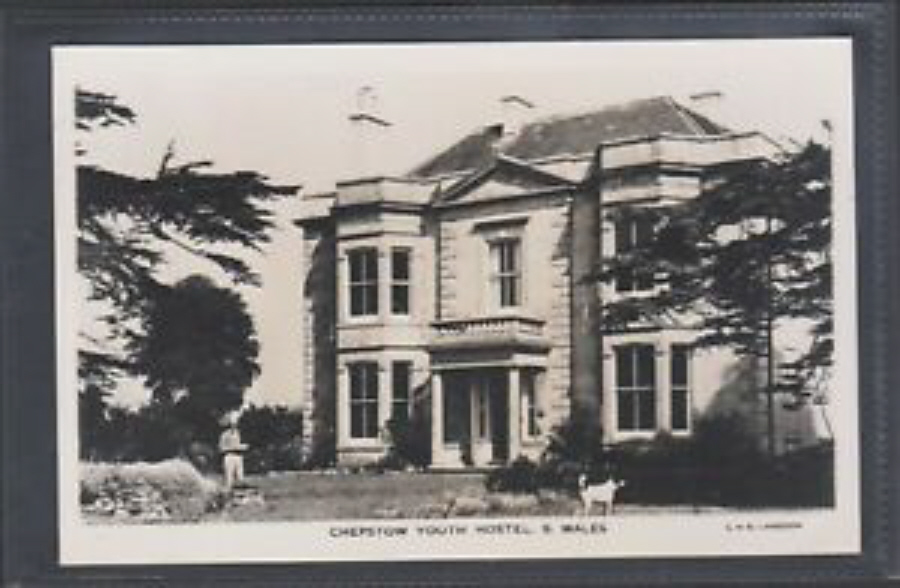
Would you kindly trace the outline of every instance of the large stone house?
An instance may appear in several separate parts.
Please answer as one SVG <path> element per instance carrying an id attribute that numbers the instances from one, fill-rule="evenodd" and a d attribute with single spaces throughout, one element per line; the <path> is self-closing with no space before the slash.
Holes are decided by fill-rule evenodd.
<path id="1" fill-rule="evenodd" d="M 605 443 L 651 437 L 661 432 L 688 436 L 697 415 L 718 405 L 742 403 L 740 389 L 753 385 L 738 374 L 738 360 L 726 349 L 692 350 L 693 332 L 678 325 L 601 333 L 597 321 L 601 304 L 618 296 L 639 296 L 655 285 L 643 275 L 622 275 L 613 283 L 599 286 L 590 278 L 602 256 L 615 255 L 650 237 L 653 229 L 646 216 L 607 214 L 623 207 L 636 211 L 695 197 L 704 183 L 735 162 L 776 156 L 779 147 L 760 132 L 734 132 L 668 97 L 649 98 L 591 112 L 528 121 L 529 102 L 511 95 L 504 100 L 511 113 L 503 122 L 478 129 L 402 177 L 381 177 L 372 172 L 337 184 L 335 192 L 305 197 L 303 216 L 296 222 L 303 230 L 304 403 L 308 433 L 315 443 L 334 443 L 340 464 L 361 464 L 379 459 L 387 449 L 386 420 L 408 417 L 417 406 L 430 423 L 432 468 L 449 468 L 503 463 L 521 455 L 538 456 L 554 428 L 575 413 L 600 423 Z M 350 117 L 368 142 L 389 124 L 370 111 Z M 802 437 L 812 435 L 808 422 L 782 429 Z M 779 444 L 797 443 L 798 439 L 781 436 Z"/>

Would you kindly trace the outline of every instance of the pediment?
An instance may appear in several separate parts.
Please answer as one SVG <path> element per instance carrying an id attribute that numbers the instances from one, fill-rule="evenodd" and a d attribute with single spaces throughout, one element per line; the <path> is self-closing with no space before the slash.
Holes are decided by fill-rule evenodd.
<path id="1" fill-rule="evenodd" d="M 501 156 L 489 166 L 459 180 L 441 193 L 436 200 L 436 204 L 452 204 L 502 199 L 573 187 L 574 182 L 528 165 L 527 163 L 515 161 Z"/>

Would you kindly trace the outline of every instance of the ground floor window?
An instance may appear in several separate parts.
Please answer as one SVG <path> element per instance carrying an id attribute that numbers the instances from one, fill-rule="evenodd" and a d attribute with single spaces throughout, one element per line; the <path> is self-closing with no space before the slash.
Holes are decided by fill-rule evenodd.
<path id="1" fill-rule="evenodd" d="M 651 431 L 656 429 L 655 350 L 653 345 L 638 344 L 617 347 L 615 351 L 618 411 L 617 418 L 619 431 Z"/>
<path id="2" fill-rule="evenodd" d="M 690 411 L 690 348 L 685 345 L 673 345 L 671 351 L 671 430 L 676 431 L 687 431 L 689 427 Z"/>
<path id="3" fill-rule="evenodd" d="M 378 432 L 378 365 L 374 362 L 357 362 L 348 365 L 350 386 L 350 434 L 352 438 L 363 439 L 377 438 Z"/>

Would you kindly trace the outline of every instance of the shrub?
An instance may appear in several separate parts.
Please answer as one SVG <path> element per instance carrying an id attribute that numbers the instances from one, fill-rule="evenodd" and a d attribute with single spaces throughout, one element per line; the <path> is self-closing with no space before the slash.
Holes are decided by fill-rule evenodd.
<path id="1" fill-rule="evenodd" d="M 101 502 L 111 505 L 106 514 L 122 511 L 138 516 L 145 514 L 146 509 L 155 506 L 149 503 L 160 501 L 170 519 L 178 521 L 190 521 L 199 519 L 203 514 L 220 506 L 222 502 L 222 494 L 217 484 L 211 480 L 203 477 L 190 463 L 182 460 L 170 460 L 156 463 L 141 462 L 125 464 L 112 464 L 108 463 L 86 464 L 82 466 L 80 486 L 80 498 L 82 506 L 91 507 Z"/>
<path id="2" fill-rule="evenodd" d="M 243 412 L 238 424 L 243 442 L 247 444 L 249 448 L 245 458 L 245 467 L 248 473 L 261 473 L 272 471 L 299 470 L 303 461 L 303 447 L 302 440 L 303 424 L 301 411 L 281 406 L 251 406 Z"/>
<path id="3" fill-rule="evenodd" d="M 507 467 L 501 467 L 491 471 L 486 478 L 485 485 L 490 492 L 503 492 L 523 494 L 534 493 L 538 488 L 537 465 L 526 457 L 520 456 Z"/>
<path id="4" fill-rule="evenodd" d="M 590 480 L 621 479 L 627 482 L 616 497 L 623 502 L 663 505 L 677 504 L 733 506 L 826 506 L 834 504 L 833 449 L 830 443 L 793 452 L 772 460 L 762 452 L 757 435 L 742 416 L 735 414 L 722 414 L 698 419 L 692 436 L 683 439 L 662 434 L 653 439 L 628 442 L 606 447 L 571 423 L 566 423 L 556 429 L 548 447 L 537 464 L 522 459 L 493 471 L 486 479 L 487 490 L 524 493 L 540 490 L 564 491 L 573 494 L 577 492 L 578 476 L 586 473 Z"/>
<path id="5" fill-rule="evenodd" d="M 431 433 L 429 424 L 425 419 L 417 415 L 406 419 L 391 418 L 387 423 L 387 431 L 389 438 L 389 446 L 387 454 L 381 462 L 381 466 L 386 469 L 404 469 L 410 466 L 420 469 L 426 467 L 431 461 L 430 451 Z"/>

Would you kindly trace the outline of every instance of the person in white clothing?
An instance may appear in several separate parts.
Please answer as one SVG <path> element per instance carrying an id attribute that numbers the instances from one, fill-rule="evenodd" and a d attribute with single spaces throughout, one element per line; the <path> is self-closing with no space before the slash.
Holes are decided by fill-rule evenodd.
<path id="1" fill-rule="evenodd" d="M 219 448 L 223 458 L 223 470 L 226 489 L 231 490 L 236 484 L 244 481 L 244 473 L 243 454 L 246 450 L 247 446 L 241 442 L 240 432 L 239 432 L 236 419 L 231 419 L 225 431 L 220 435 Z"/>

